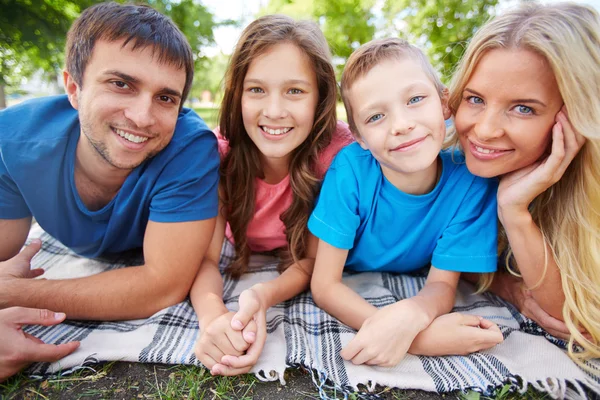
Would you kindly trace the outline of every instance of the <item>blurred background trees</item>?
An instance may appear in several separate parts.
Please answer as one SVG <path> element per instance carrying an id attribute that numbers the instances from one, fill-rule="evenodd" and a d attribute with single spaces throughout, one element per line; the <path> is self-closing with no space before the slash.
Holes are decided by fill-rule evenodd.
<path id="1" fill-rule="evenodd" d="M 283 13 L 295 18 L 312 19 L 320 26 L 331 47 L 337 69 L 339 74 L 352 51 L 362 44 L 376 37 L 395 36 L 403 37 L 424 49 L 435 66 L 447 82 L 469 39 L 478 27 L 495 13 L 500 0 L 247 0 L 256 3 L 256 12 L 242 20 L 231 19 L 227 16 L 217 16 L 200 0 L 144 0 L 148 4 L 171 17 L 187 37 L 194 51 L 196 75 L 191 94 L 192 99 L 208 98 L 217 103 L 220 97 L 221 83 L 231 49 L 215 50 L 215 29 L 224 26 L 236 26 L 241 29 L 255 17 L 271 13 Z M 58 80 L 64 61 L 64 46 L 66 33 L 70 25 L 83 9 L 99 0 L 0 0 L 0 108 L 4 107 L 6 94 L 18 94 L 22 83 L 33 74 L 60 87 Z"/>

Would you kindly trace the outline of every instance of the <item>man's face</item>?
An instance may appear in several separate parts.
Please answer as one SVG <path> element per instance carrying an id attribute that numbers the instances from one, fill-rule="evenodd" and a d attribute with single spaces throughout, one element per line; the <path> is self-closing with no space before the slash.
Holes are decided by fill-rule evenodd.
<path id="1" fill-rule="evenodd" d="M 122 48 L 123 41 L 110 42 L 102 40 L 97 42 L 85 70 L 81 86 L 76 83 L 71 75 L 65 71 L 64 75 L 66 91 L 74 108 L 78 110 L 82 133 L 78 147 L 78 158 L 84 162 L 95 162 L 100 161 L 100 165 L 106 165 L 109 170 L 132 170 L 162 150 L 171 141 L 175 127 L 186 78 L 185 69 L 158 62 L 151 47 L 132 50 L 132 42 Z"/>

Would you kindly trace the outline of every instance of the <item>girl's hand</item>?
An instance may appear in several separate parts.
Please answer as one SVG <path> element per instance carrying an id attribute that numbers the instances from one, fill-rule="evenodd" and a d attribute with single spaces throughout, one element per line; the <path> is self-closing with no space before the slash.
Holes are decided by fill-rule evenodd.
<path id="1" fill-rule="evenodd" d="M 340 353 L 344 359 L 356 365 L 362 364 L 386 367 L 392 367 L 398 364 L 405 356 L 413 340 L 422 328 L 418 322 L 420 316 L 415 313 L 415 307 L 411 307 L 409 302 L 402 301 L 381 308 L 372 316 L 367 318 L 356 335 Z"/>
<path id="2" fill-rule="evenodd" d="M 247 343 L 251 343 L 244 355 L 234 355 L 226 354 L 220 359 L 220 363 L 214 366 L 211 370 L 212 375 L 219 375 L 230 376 L 248 373 L 257 362 L 265 343 L 267 334 L 266 329 L 266 308 L 257 288 L 253 287 L 242 292 L 239 298 L 239 310 L 232 319 L 230 325 L 232 329 L 241 334 Z"/>
<path id="3" fill-rule="evenodd" d="M 212 371 L 224 355 L 229 355 L 238 356 L 243 354 L 251 344 L 244 340 L 242 332 L 236 330 L 231 327 L 231 322 L 235 314 L 234 312 L 227 312 L 218 317 L 201 327 L 200 334 L 194 349 L 197 359 L 206 367 Z"/>
<path id="4" fill-rule="evenodd" d="M 544 159 L 521 169 L 505 175 L 501 178 L 498 190 L 498 206 L 500 219 L 504 224 L 503 213 L 514 210 L 526 211 L 533 200 L 560 179 L 585 142 L 585 137 L 575 131 L 568 119 L 565 106 L 556 116 L 556 122 L 552 130 L 552 142 L 551 153 Z"/>
<path id="5" fill-rule="evenodd" d="M 455 313 L 450 313 L 438 317 L 424 330 L 415 338 L 409 350 L 411 354 L 430 356 L 465 355 L 490 348 L 503 341 L 503 336 L 498 326 L 490 321 L 477 316 Z"/>

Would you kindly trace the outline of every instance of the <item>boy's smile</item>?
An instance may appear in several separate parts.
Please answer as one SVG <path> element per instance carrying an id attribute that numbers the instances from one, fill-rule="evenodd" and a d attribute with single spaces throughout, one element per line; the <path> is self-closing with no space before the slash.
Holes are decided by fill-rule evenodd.
<path id="1" fill-rule="evenodd" d="M 423 70 L 420 62 L 408 58 L 384 60 L 374 67 L 365 75 L 354 82 L 349 91 L 349 97 L 353 110 L 353 115 L 359 135 L 358 141 L 364 149 L 368 149 L 379 162 L 386 178 L 400 190 L 413 194 L 427 193 L 434 187 L 437 180 L 437 159 L 445 137 L 445 119 L 450 118 L 450 111 L 447 106 L 447 94 L 441 99 L 435 85 Z"/>

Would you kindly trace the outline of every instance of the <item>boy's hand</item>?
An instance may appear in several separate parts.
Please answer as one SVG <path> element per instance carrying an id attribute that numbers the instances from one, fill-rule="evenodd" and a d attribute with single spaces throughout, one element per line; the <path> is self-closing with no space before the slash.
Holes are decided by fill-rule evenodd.
<path id="1" fill-rule="evenodd" d="M 377 365 L 383 367 L 392 367 L 398 364 L 405 356 L 414 338 L 426 325 L 423 316 L 416 307 L 410 307 L 411 303 L 406 300 L 398 302 L 379 309 L 374 315 L 366 320 L 357 334 L 340 353 L 341 357 L 355 364 Z"/>
<path id="2" fill-rule="evenodd" d="M 12 278 L 34 278 L 43 274 L 45 270 L 41 269 L 31 269 L 31 261 L 41 248 L 42 242 L 38 239 L 34 239 L 31 243 L 23 248 L 20 253 L 12 258 L 0 263 L 0 277 L 9 279 Z"/>
<path id="3" fill-rule="evenodd" d="M 229 355 L 238 356 L 248 349 L 250 343 L 246 342 L 241 332 L 231 327 L 231 322 L 236 312 L 227 312 L 207 323 L 202 324 L 199 337 L 196 343 L 194 351 L 199 361 L 206 367 L 211 370 L 218 364 L 224 355 Z"/>
<path id="4" fill-rule="evenodd" d="M 246 342 L 251 343 L 245 354 L 233 355 L 235 354 L 226 354 L 220 359 L 220 363 L 214 366 L 211 370 L 212 375 L 219 375 L 230 376 L 248 373 L 257 362 L 266 341 L 266 308 L 260 296 L 259 290 L 254 287 L 241 292 L 239 299 L 239 310 L 231 320 L 231 328 L 242 334 Z"/>
<path id="5" fill-rule="evenodd" d="M 438 316 L 425 330 L 424 330 L 417 335 L 412 344 L 409 350 L 411 354 L 430 356 L 461 355 L 465 355 L 490 348 L 503 341 L 503 336 L 497 325 L 490 321 L 477 316 L 465 314 L 453 313 Z"/>

